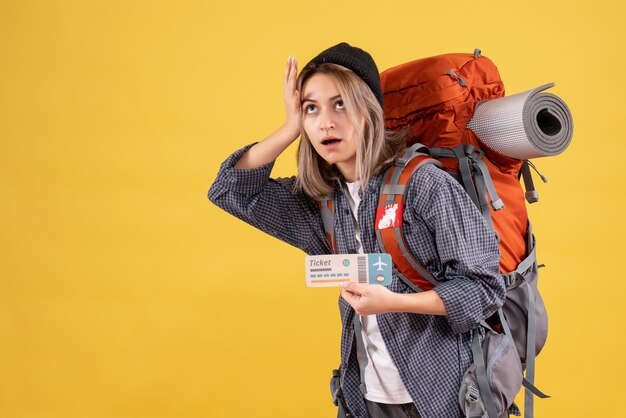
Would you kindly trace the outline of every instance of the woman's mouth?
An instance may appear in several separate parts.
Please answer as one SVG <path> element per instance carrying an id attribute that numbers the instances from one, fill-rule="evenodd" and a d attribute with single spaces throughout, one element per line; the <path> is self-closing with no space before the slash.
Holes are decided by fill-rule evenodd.
<path id="1" fill-rule="evenodd" d="M 333 137 L 327 137 L 323 139 L 322 138 L 321 144 L 325 146 L 327 146 L 335 144 L 340 142 L 341 140 L 341 139 Z"/>

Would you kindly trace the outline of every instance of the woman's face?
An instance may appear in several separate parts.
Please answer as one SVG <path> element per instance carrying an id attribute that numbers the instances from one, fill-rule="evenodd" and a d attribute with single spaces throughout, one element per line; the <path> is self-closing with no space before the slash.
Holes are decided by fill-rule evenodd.
<path id="1" fill-rule="evenodd" d="M 303 128 L 316 152 L 326 161 L 336 165 L 346 180 L 351 182 L 355 181 L 356 147 L 355 128 L 348 116 L 341 96 L 337 88 L 333 77 L 324 73 L 316 73 L 309 78 L 304 85 L 302 95 Z"/>

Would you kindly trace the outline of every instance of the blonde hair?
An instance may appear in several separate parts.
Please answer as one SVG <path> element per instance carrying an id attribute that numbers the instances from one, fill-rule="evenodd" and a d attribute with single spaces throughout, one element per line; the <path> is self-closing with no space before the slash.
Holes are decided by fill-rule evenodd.
<path id="1" fill-rule="evenodd" d="M 359 180 L 362 188 L 366 186 L 370 179 L 381 171 L 381 169 L 392 163 L 406 147 L 407 131 L 393 132 L 385 130 L 384 125 L 383 109 L 372 91 L 364 81 L 352 71 L 340 65 L 329 63 L 325 63 L 318 65 L 308 65 L 302 71 L 297 80 L 297 89 L 301 92 L 305 83 L 313 74 L 320 73 L 328 74 L 333 77 L 346 108 L 347 115 L 354 127 L 356 139 L 356 179 Z M 327 195 L 333 191 L 332 181 L 337 177 L 331 166 L 314 149 L 305 131 L 301 128 L 301 139 L 298 147 L 296 189 L 314 198 L 320 198 Z"/>

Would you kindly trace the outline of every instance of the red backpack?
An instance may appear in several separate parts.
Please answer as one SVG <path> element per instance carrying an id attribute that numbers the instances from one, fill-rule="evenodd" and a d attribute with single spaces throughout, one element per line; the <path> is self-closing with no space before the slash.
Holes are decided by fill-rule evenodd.
<path id="1" fill-rule="evenodd" d="M 526 256 L 526 241 L 528 220 L 523 191 L 520 186 L 519 177 L 523 162 L 499 154 L 482 145 L 474 133 L 466 127 L 474 113 L 477 104 L 482 101 L 503 97 L 505 92 L 499 73 L 493 62 L 477 51 L 473 54 L 449 54 L 417 60 L 388 69 L 381 74 L 381 82 L 384 94 L 384 112 L 386 129 L 395 130 L 408 126 L 411 133 L 410 143 L 420 143 L 430 148 L 432 156 L 438 158 L 446 170 L 455 176 L 466 174 L 462 181 L 467 192 L 493 226 L 500 239 L 501 273 L 512 272 Z M 496 191 L 488 190 L 491 202 L 487 202 L 487 196 L 468 183 L 469 178 L 482 174 L 480 160 L 486 166 Z"/>

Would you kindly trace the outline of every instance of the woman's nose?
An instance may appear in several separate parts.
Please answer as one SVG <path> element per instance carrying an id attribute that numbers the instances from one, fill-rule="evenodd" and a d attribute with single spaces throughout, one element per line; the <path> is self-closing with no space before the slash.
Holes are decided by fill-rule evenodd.
<path id="1" fill-rule="evenodd" d="M 326 111 L 322 111 L 321 117 L 320 120 L 320 128 L 325 131 L 327 131 L 331 129 L 334 129 L 336 125 L 334 119 L 330 113 Z"/>

